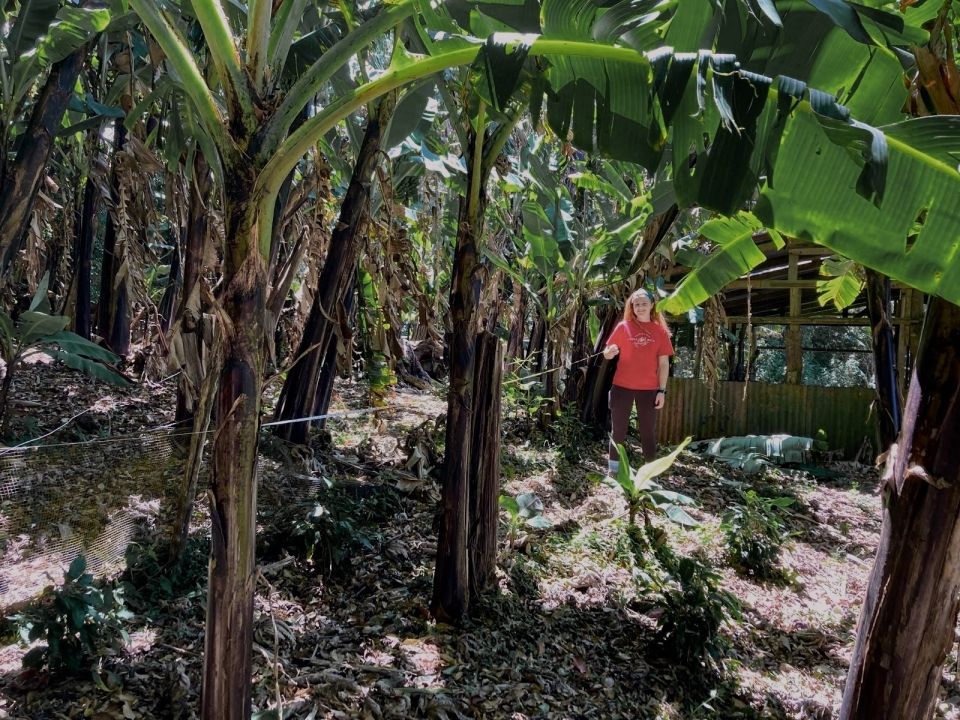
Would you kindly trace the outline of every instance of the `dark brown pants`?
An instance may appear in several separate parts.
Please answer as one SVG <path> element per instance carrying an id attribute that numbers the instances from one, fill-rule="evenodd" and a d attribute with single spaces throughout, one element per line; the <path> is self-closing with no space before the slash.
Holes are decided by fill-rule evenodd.
<path id="1" fill-rule="evenodd" d="M 613 442 L 609 444 L 610 459 L 617 460 L 618 455 L 614 442 L 623 443 L 626 438 L 632 406 L 637 405 L 638 427 L 645 461 L 648 462 L 656 458 L 656 425 L 657 411 L 655 407 L 657 390 L 632 390 L 613 385 L 609 394 L 609 406 L 611 415 L 612 435 Z"/>

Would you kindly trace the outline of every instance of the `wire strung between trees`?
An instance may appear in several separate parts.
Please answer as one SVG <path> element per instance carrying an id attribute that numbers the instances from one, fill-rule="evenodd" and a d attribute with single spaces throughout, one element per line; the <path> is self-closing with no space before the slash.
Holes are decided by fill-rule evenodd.
<path id="1" fill-rule="evenodd" d="M 91 410 L 92 406 L 77 413 L 65 421 L 60 425 L 54 429 L 36 438 L 24 441 L 16 445 L 0 450 L 0 455 L 19 449 L 29 449 L 29 444 L 40 440 L 54 434 L 67 426 L 74 420 L 83 415 Z"/>
<path id="2" fill-rule="evenodd" d="M 370 407 L 356 410 L 332 412 L 324 414 L 304 417 L 286 420 L 274 421 L 261 424 L 261 428 L 272 427 L 302 422 L 310 422 L 317 420 L 331 418 L 356 416 L 380 410 L 390 409 L 388 405 L 380 407 Z"/>
<path id="3" fill-rule="evenodd" d="M 135 435 L 104 437 L 85 440 L 34 445 L 33 444 L 62 430 L 79 417 L 92 410 L 92 406 L 73 416 L 56 428 L 37 437 L 6 448 L 0 448 L 0 457 L 20 451 L 28 451 L 43 448 L 52 448 L 105 443 L 142 441 L 144 435 L 164 432 L 172 429 L 177 425 L 174 421 L 143 430 Z M 391 406 L 382 406 L 343 411 L 337 411 L 285 420 L 278 420 L 262 423 L 260 429 L 304 422 L 313 422 L 319 420 L 359 416 L 382 410 L 389 410 Z M 565 364 L 559 366 L 521 377 L 511 378 L 500 383 L 505 386 L 526 381 L 564 368 Z M 167 432 L 165 436 L 171 438 L 188 437 L 194 435 L 203 435 L 215 432 L 217 428 L 208 428 L 204 430 L 185 430 L 177 432 Z M 570 364 L 570 369 L 601 355 L 602 351 L 587 356 Z"/>
<path id="4" fill-rule="evenodd" d="M 524 382 L 532 378 L 551 373 L 564 368 L 567 365 L 561 365 L 535 373 L 521 377 L 517 377 L 506 380 L 501 383 L 503 385 L 508 385 L 516 383 Z M 588 361 L 598 356 L 604 354 L 602 350 L 598 352 L 587 356 L 579 360 L 572 362 L 569 367 L 572 368 L 577 365 Z"/>
<path id="5" fill-rule="evenodd" d="M 163 433 L 167 438 L 188 437 L 194 435 L 203 435 L 215 432 L 217 428 L 210 428 L 198 431 L 188 430 L 177 432 L 165 432 L 175 427 L 175 423 L 168 423 L 141 431 L 135 435 L 123 435 L 119 436 L 95 438 L 87 440 L 53 443 L 42 445 L 29 445 L 64 429 L 70 422 L 92 409 L 88 408 L 53 430 L 33 439 L 25 441 L 17 445 L 0 449 L 0 457 L 17 452 L 52 448 L 109 443 L 143 441 L 145 435 Z M 389 406 L 383 407 L 371 407 L 354 410 L 329 412 L 325 414 L 297 418 L 289 420 L 273 421 L 261 424 L 260 429 L 264 428 L 301 422 L 311 422 L 317 420 L 332 418 L 341 418 L 362 415 L 381 410 L 389 410 Z"/>

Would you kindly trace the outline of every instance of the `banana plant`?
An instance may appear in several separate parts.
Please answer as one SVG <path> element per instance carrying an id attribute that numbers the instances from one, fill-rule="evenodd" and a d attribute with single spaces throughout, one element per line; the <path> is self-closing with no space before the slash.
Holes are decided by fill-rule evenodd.
<path id="1" fill-rule="evenodd" d="M 14 320 L 4 311 L 0 309 L 0 354 L 5 365 L 5 372 L 0 389 L 0 434 L 6 433 L 8 396 L 19 364 L 27 355 L 39 352 L 102 381 L 119 386 L 127 385 L 129 381 L 113 367 L 121 359 L 118 355 L 66 329 L 70 322 L 70 317 L 52 314 L 47 297 L 47 286 L 49 275 L 44 275 L 28 308 Z"/>
<path id="2" fill-rule="evenodd" d="M 521 529 L 527 527 L 540 530 L 544 530 L 553 527 L 553 523 L 544 514 L 544 505 L 542 501 L 535 493 L 522 493 L 515 497 L 508 495 L 500 495 L 498 501 L 499 507 L 508 514 L 507 531 L 507 546 L 512 549 L 516 545 Z"/>
<path id="3" fill-rule="evenodd" d="M 616 442 L 619 459 L 618 471 L 612 476 L 605 479 L 606 484 L 621 490 L 627 502 L 629 526 L 635 528 L 637 513 L 642 513 L 645 527 L 649 530 L 651 526 L 650 512 L 658 513 L 663 515 L 673 522 L 686 527 L 692 527 L 700 524 L 683 508 L 696 505 L 692 498 L 677 492 L 666 490 L 653 479 L 670 468 L 692 438 L 688 436 L 668 455 L 646 463 L 636 468 L 631 467 L 628 454 L 624 445 Z"/>
<path id="4" fill-rule="evenodd" d="M 24 0 L 9 14 L 0 10 L 0 24 L 9 25 L 9 31 L 3 37 L 0 47 L 0 139 L 5 150 L 24 128 L 25 112 L 30 102 L 30 94 L 35 85 L 54 64 L 64 59 L 108 27 L 112 14 L 108 8 L 68 3 L 61 6 L 60 0 Z M 0 165 L 0 171 L 5 170 L 4 165 Z"/>
<path id="5" fill-rule="evenodd" d="M 0 48 L 0 272 L 4 271 L 26 235 L 34 204 L 55 139 L 84 63 L 91 39 L 106 27 L 111 15 L 108 9 L 66 4 L 61 9 L 55 0 L 26 0 L 17 6 L 5 5 L 0 14 L 0 26 L 4 29 Z M 31 92 L 42 78 L 46 78 L 31 103 Z M 15 15 L 6 16 L 6 8 L 15 7 Z"/>
<path id="6" fill-rule="evenodd" d="M 729 50 L 743 51 L 744 34 L 719 17 L 746 19 L 749 8 L 737 2 L 673 2 L 650 14 L 648 1 L 606 7 L 570 0 L 545 0 L 540 9 L 486 4 L 490 19 L 480 37 L 466 34 L 443 9 L 419 0 L 393 2 L 337 40 L 287 88 L 277 88 L 273 79 L 284 72 L 299 16 L 296 1 L 250 0 L 238 42 L 222 5 L 213 0 L 191 3 L 214 70 L 208 79 L 178 28 L 181 21 L 152 0 L 129 0 L 176 73 L 210 144 L 223 181 L 225 247 L 219 311 L 223 329 L 217 405 L 222 409 L 212 455 L 213 525 L 223 530 L 213 534 L 202 717 L 243 718 L 249 711 L 256 442 L 264 364 L 264 293 L 276 198 L 287 176 L 331 128 L 385 93 L 471 62 L 487 80 L 493 110 L 516 84 L 516 69 L 526 57 L 544 58 L 551 92 L 545 116 L 558 135 L 586 148 L 656 168 L 671 138 L 673 182 L 678 202 L 701 204 L 722 212 L 734 211 L 753 195 L 759 178 L 766 177 L 756 214 L 769 226 L 842 246 L 836 250 L 931 292 L 955 295 L 960 267 L 945 265 L 941 202 L 956 194 L 958 179 L 932 145 L 940 129 L 910 121 L 881 130 L 858 119 L 832 97 L 805 82 L 746 69 Z M 881 21 L 888 14 L 838 2 L 848 15 L 830 20 L 831 38 L 853 42 L 837 59 L 843 70 L 824 79 L 861 78 L 851 85 L 850 107 L 861 108 L 893 106 L 900 69 L 892 46 L 909 41 Z M 328 82 L 365 48 L 407 19 L 416 24 L 428 54 L 414 57 L 399 43 L 388 68 L 346 92 L 324 94 Z M 918 217 L 920 196 L 891 205 L 885 181 L 899 173 L 936 199 L 907 263 L 874 239 L 898 233 L 901 216 Z M 884 235 L 865 236 L 861 222 L 854 237 L 831 225 L 851 204 L 878 224 L 892 218 Z M 502 17 L 508 9 L 541 31 L 540 35 L 497 34 L 490 31 L 518 27 Z M 764 69 L 789 57 L 782 35 L 772 33 Z M 318 94 L 327 99 L 310 118 L 294 129 L 294 121 Z M 809 54 L 802 67 L 816 69 L 832 43 L 821 52 Z M 829 216 L 809 211 L 819 201 L 838 212 Z M 784 13 L 766 11 L 768 22 L 784 24 Z M 943 275 L 930 277 L 931 258 Z M 844 206 L 830 205 L 844 196 Z"/>

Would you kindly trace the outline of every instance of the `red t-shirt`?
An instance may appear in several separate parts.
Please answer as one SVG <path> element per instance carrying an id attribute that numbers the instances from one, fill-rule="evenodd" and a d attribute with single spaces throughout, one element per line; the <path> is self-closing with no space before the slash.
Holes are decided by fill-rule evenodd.
<path id="1" fill-rule="evenodd" d="M 658 322 L 621 321 L 614 329 L 607 341 L 607 345 L 616 344 L 619 348 L 618 363 L 612 384 L 631 390 L 655 390 L 659 388 L 658 367 L 658 358 L 662 356 L 672 356 L 674 352 L 669 335 L 662 325 Z"/>

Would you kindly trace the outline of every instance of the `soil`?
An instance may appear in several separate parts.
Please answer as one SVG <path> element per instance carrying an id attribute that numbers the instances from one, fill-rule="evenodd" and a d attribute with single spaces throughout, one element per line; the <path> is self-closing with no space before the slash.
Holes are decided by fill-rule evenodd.
<path id="1" fill-rule="evenodd" d="M 631 551 L 623 494 L 603 479 L 605 445 L 568 417 L 558 418 L 545 430 L 520 407 L 505 403 L 502 471 L 505 495 L 537 494 L 550 527 L 503 526 L 497 585 L 477 602 L 463 628 L 436 624 L 428 613 L 436 548 L 437 472 L 445 407 L 442 394 L 400 389 L 383 409 L 331 420 L 311 448 L 291 448 L 265 438 L 261 466 L 259 576 L 255 606 L 254 716 L 314 718 L 831 718 L 838 707 L 860 605 L 881 526 L 876 470 L 859 464 L 835 464 L 812 473 L 802 469 L 770 469 L 752 477 L 687 452 L 659 480 L 665 488 L 693 497 L 696 526 L 688 530 L 654 514 L 671 550 L 710 565 L 741 606 L 741 617 L 723 623 L 719 657 L 689 666 L 668 660 L 655 640 L 664 612 L 653 562 Z M 92 672 L 54 676 L 20 668 L 25 648 L 9 636 L 0 651 L 0 718 L 194 718 L 198 709 L 203 647 L 206 520 L 197 510 L 186 564 L 175 574 L 151 562 L 151 550 L 163 533 L 163 517 L 144 511 L 137 527 L 139 560 L 111 576 L 125 587 L 130 642 L 98 662 Z M 92 422 L 84 427 L 71 424 L 45 441 L 76 440 L 136 432 L 169 420 L 157 407 L 173 408 L 170 385 L 105 390 L 61 367 L 27 368 L 19 380 L 17 398 L 34 404 L 14 417 L 13 431 L 37 437 L 88 406 Z M 793 497 L 782 518 L 791 535 L 781 552 L 773 579 L 762 580 L 732 569 L 719 517 L 749 488 L 766 497 Z M 87 508 L 96 496 L 134 495 L 123 466 L 135 466 L 137 478 L 170 477 L 171 458 L 158 458 L 155 468 L 120 454 L 92 490 L 86 473 L 77 473 L 77 504 Z M 937 718 L 960 718 L 956 656 L 950 656 Z M 370 405 L 362 386 L 348 382 L 339 385 L 332 410 L 365 409 Z M 137 495 L 140 507 L 164 487 L 142 482 Z"/>

